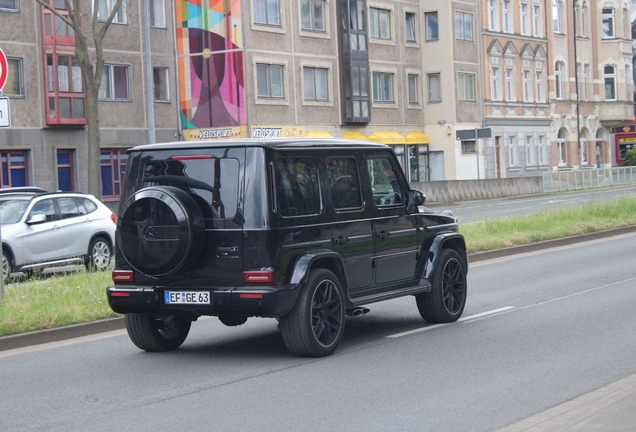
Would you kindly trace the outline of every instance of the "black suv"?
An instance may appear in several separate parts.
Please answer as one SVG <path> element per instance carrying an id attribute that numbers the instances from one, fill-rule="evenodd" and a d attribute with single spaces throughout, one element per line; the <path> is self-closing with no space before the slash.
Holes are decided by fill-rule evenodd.
<path id="1" fill-rule="evenodd" d="M 465 242 L 452 215 L 436 214 L 424 208 L 425 194 L 410 188 L 393 152 L 389 146 L 362 141 L 302 139 L 270 140 L 239 139 L 226 141 L 184 142 L 140 146 L 130 149 L 117 226 L 116 266 L 113 275 L 114 286 L 107 288 L 108 303 L 115 312 L 124 314 L 129 336 L 135 345 L 146 351 L 166 351 L 178 348 L 185 341 L 192 322 L 202 315 L 217 316 L 225 326 L 243 325 L 250 316 L 277 318 L 285 345 L 296 355 L 316 357 L 330 355 L 343 336 L 346 316 L 368 313 L 367 304 L 413 294 L 421 316 L 430 323 L 455 322 L 463 312 L 467 294 L 466 277 L 468 265 Z"/>

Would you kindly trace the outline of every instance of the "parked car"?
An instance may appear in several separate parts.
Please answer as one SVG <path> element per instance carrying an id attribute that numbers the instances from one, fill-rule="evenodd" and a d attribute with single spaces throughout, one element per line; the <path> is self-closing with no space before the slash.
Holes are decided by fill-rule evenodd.
<path id="1" fill-rule="evenodd" d="M 90 269 L 104 270 L 109 266 L 115 239 L 116 217 L 110 209 L 92 195 L 72 192 L 50 192 L 34 187 L 0 189 L 0 213 L 2 249 L 2 277 L 7 278 L 14 272 L 22 272 L 28 274 L 47 267 L 81 264 Z"/>
<path id="2" fill-rule="evenodd" d="M 284 344 L 295 355 L 317 357 L 332 354 L 343 336 L 346 315 L 356 316 L 367 313 L 369 304 L 412 294 L 421 316 L 430 323 L 452 323 L 461 316 L 466 302 L 468 262 L 465 241 L 452 214 L 435 214 L 424 208 L 425 194 L 411 189 L 390 146 L 361 141 L 300 139 L 268 140 L 241 139 L 211 142 L 182 142 L 141 146 L 130 149 L 118 220 L 113 286 L 107 288 L 107 298 L 113 311 L 124 314 L 129 337 L 136 346 L 147 351 L 166 351 L 176 349 L 185 341 L 193 321 L 204 315 L 215 316 L 226 326 L 242 325 L 250 317 L 278 318 Z"/>

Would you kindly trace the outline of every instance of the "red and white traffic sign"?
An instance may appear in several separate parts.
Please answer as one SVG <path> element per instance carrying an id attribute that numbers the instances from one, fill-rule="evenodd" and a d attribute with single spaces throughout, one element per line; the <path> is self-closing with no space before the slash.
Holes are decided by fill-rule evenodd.
<path id="1" fill-rule="evenodd" d="M 0 89 L 1 91 L 6 83 L 8 75 L 8 65 L 7 58 L 4 52 L 0 48 Z"/>

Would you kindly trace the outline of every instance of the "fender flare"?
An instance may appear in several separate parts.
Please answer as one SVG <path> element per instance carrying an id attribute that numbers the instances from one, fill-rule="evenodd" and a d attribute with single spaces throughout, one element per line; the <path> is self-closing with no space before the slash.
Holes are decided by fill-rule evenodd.
<path id="1" fill-rule="evenodd" d="M 454 232 L 448 232 L 444 233 L 441 233 L 435 236 L 426 255 L 421 257 L 424 262 L 424 266 L 422 271 L 421 278 L 429 281 L 437 264 L 441 250 L 447 247 L 456 250 L 462 258 L 466 273 L 468 272 L 468 258 L 466 250 L 465 238 L 460 233 Z"/>

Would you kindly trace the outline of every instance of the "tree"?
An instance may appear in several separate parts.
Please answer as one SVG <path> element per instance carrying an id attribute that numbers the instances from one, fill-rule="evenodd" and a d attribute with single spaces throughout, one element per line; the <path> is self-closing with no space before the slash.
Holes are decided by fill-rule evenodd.
<path id="1" fill-rule="evenodd" d="M 91 13 L 90 34 L 83 26 L 81 0 L 64 0 L 67 15 L 62 13 L 49 3 L 56 5 L 56 0 L 36 0 L 40 5 L 53 13 L 73 29 L 75 34 L 75 53 L 78 60 L 86 88 L 87 147 L 88 161 L 88 192 L 101 200 L 102 196 L 100 160 L 100 127 L 98 111 L 98 96 L 104 64 L 103 49 L 103 42 L 107 31 L 121 5 L 123 0 L 116 0 L 108 3 L 112 4 L 112 8 L 108 12 L 108 18 L 103 22 L 98 21 L 98 11 L 100 6 L 104 6 L 105 0 L 91 0 L 92 9 Z M 90 53 L 88 38 L 92 36 L 94 56 Z"/>
<path id="2" fill-rule="evenodd" d="M 626 158 L 624 163 L 622 164 L 625 166 L 636 166 L 636 149 L 628 149 L 626 153 Z"/>

